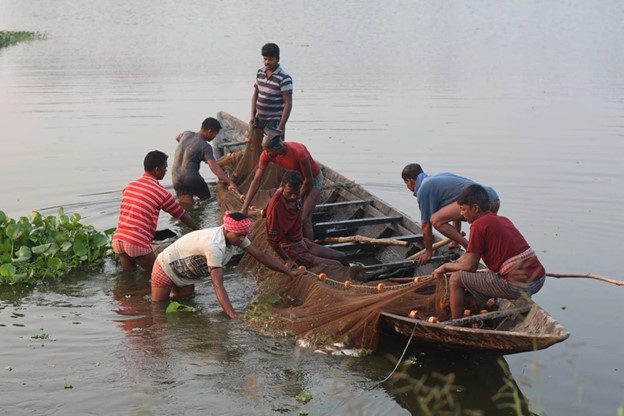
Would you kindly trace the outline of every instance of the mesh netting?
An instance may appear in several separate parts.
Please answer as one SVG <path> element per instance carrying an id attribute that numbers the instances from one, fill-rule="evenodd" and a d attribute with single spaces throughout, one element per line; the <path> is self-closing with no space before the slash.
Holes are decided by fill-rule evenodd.
<path id="1" fill-rule="evenodd" d="M 378 283 L 358 283 L 359 271 L 345 266 L 318 265 L 309 269 L 303 277 L 294 280 L 282 274 L 269 270 L 250 256 L 244 253 L 238 264 L 240 272 L 254 274 L 259 284 L 257 293 L 247 310 L 246 321 L 255 328 L 272 335 L 292 334 L 315 343 L 343 342 L 354 348 L 376 349 L 380 338 L 380 315 L 383 311 L 407 316 L 413 310 L 417 310 L 419 317 L 426 319 L 430 316 L 444 315 L 440 300 L 447 292 L 447 288 L 437 288 L 445 279 L 422 278 L 418 283 L 411 279 L 399 279 L 384 281 L 381 288 Z M 261 186 L 253 203 L 257 209 L 249 209 L 249 215 L 255 221 L 248 237 L 262 250 L 271 255 L 276 255 L 264 237 L 265 224 L 259 213 L 279 184 L 283 170 L 274 164 L 268 164 Z M 247 148 L 247 153 L 240 152 L 223 157 L 218 161 L 224 169 L 231 172 L 236 168 L 239 191 L 244 194 L 252 178 L 255 165 Z M 216 193 L 222 210 L 238 210 L 241 205 L 240 195 L 219 185 Z M 318 279 L 322 272 L 324 280 Z"/>

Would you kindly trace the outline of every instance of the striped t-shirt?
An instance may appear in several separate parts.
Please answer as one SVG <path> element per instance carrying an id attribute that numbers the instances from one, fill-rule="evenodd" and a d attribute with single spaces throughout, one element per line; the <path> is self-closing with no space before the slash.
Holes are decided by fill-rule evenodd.
<path id="1" fill-rule="evenodd" d="M 164 210 L 174 217 L 179 219 L 186 211 L 176 200 L 171 193 L 161 185 L 154 175 L 146 172 L 138 179 L 127 184 L 123 191 L 117 227 L 112 239 L 120 240 L 141 247 L 150 247 L 156 229 L 160 210 Z"/>
<path id="2" fill-rule="evenodd" d="M 259 118 L 263 120 L 280 120 L 285 105 L 282 94 L 292 94 L 293 84 L 291 76 L 279 65 L 276 70 L 267 79 L 265 66 L 257 71 L 256 81 L 255 85 L 258 89 L 258 96 L 256 104 L 256 110 Z"/>

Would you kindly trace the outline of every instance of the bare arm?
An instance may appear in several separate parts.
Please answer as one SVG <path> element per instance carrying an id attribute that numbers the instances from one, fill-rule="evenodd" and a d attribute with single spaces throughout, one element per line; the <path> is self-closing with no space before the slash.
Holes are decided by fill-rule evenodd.
<path id="1" fill-rule="evenodd" d="M 254 91 L 252 95 L 251 104 L 251 111 L 250 126 L 254 126 L 255 122 L 255 118 L 257 113 L 257 108 L 256 108 L 259 91 L 257 85 L 254 85 Z"/>
<path id="2" fill-rule="evenodd" d="M 279 129 L 284 131 L 292 109 L 292 93 L 290 94 L 282 94 L 282 97 L 285 104 L 280 121 L 279 125 L 278 126 Z"/>
<path id="3" fill-rule="evenodd" d="M 303 180 L 301 194 L 304 198 L 307 195 L 312 185 L 314 179 L 312 171 L 310 158 L 306 158 L 300 162 L 301 164 Z"/>
<path id="4" fill-rule="evenodd" d="M 223 268 L 212 268 L 210 273 L 213 284 L 214 290 L 218 301 L 220 305 L 224 311 L 230 318 L 235 319 L 239 317 L 239 315 L 234 309 L 230 302 L 229 297 L 224 287 L 223 282 Z"/>
<path id="5" fill-rule="evenodd" d="M 246 214 L 249 206 L 250 205 L 258 190 L 264 173 L 265 166 L 259 164 L 255 172 L 254 177 L 251 182 L 240 211 Z"/>
<path id="6" fill-rule="evenodd" d="M 440 274 L 450 272 L 459 271 L 463 271 L 474 272 L 477 270 L 480 258 L 480 254 L 474 253 L 466 252 L 455 262 L 443 264 L 434 270 L 434 274 Z"/>
<path id="7" fill-rule="evenodd" d="M 207 159 L 206 162 L 213 173 L 221 180 L 226 183 L 229 189 L 236 189 L 236 186 L 225 173 L 216 161 L 217 160 L 211 159 Z"/>
<path id="8" fill-rule="evenodd" d="M 418 256 L 415 260 L 418 264 L 425 264 L 433 255 L 433 237 L 432 226 L 430 222 L 423 222 L 421 225 L 421 229 L 423 237 L 423 240 L 425 251 L 424 253 Z"/>
<path id="9" fill-rule="evenodd" d="M 185 212 L 179 219 L 186 225 L 193 230 L 196 230 L 200 229 L 200 228 L 193 219 L 188 212 Z"/>
<path id="10" fill-rule="evenodd" d="M 297 268 L 295 269 L 288 269 L 285 265 L 280 262 L 274 257 L 267 254 L 263 252 L 255 245 L 252 244 L 245 249 L 247 253 L 251 255 L 263 264 L 273 270 L 286 274 L 292 278 L 300 276 L 306 271 Z"/>

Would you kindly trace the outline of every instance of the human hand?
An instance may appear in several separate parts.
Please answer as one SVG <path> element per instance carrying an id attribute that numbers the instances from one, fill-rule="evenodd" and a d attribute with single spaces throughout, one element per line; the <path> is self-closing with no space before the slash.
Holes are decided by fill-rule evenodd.
<path id="1" fill-rule="evenodd" d="M 433 253 L 431 252 L 429 252 L 425 251 L 427 252 L 421 254 L 416 257 L 414 261 L 420 265 L 423 265 L 427 263 L 431 258 Z"/>
<path id="2" fill-rule="evenodd" d="M 288 260 L 286 260 L 285 263 L 284 262 L 286 268 L 290 270 L 298 268 L 298 266 L 295 262 L 290 259 Z"/>
<path id="3" fill-rule="evenodd" d="M 439 278 L 443 276 L 446 272 L 445 265 L 443 264 L 435 269 L 433 272 L 434 277 Z"/>
<path id="4" fill-rule="evenodd" d="M 304 269 L 294 268 L 296 269 L 292 269 L 289 273 L 289 275 L 291 278 L 295 278 L 303 276 L 306 271 Z"/>

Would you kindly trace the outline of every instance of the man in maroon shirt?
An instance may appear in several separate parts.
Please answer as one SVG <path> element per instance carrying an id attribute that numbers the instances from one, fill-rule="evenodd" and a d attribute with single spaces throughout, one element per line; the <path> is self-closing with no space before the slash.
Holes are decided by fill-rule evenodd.
<path id="1" fill-rule="evenodd" d="M 480 306 L 490 297 L 516 299 L 522 296 L 529 297 L 541 289 L 545 280 L 545 270 L 535 254 L 524 238 L 510 220 L 489 211 L 489 196 L 482 186 L 476 184 L 466 187 L 457 200 L 462 215 L 471 225 L 467 251 L 457 262 L 442 264 L 433 273 L 439 275 L 450 272 L 450 303 L 452 319 L 460 318 L 464 311 L 466 291 L 473 295 Z M 476 272 L 481 258 L 488 269 L 484 272 Z"/>
<path id="2" fill-rule="evenodd" d="M 271 246 L 281 259 L 285 261 L 287 267 L 295 267 L 300 264 L 309 267 L 318 264 L 344 265 L 349 266 L 344 253 L 317 244 L 303 236 L 303 226 L 301 200 L 300 196 L 303 180 L 302 176 L 298 171 L 288 170 L 284 174 L 281 185 L 272 196 L 263 212 L 266 219 L 266 238 Z"/>

